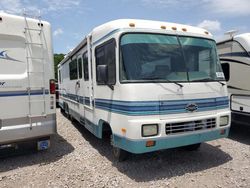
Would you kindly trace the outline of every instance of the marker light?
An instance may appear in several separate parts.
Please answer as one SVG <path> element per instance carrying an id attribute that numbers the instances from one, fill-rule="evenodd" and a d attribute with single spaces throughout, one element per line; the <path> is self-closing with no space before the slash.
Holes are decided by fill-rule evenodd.
<path id="1" fill-rule="evenodd" d="M 203 32 L 208 35 L 210 33 L 207 31 Z"/>
<path id="2" fill-rule="evenodd" d="M 133 23 L 129 23 L 130 28 L 131 27 L 135 27 L 135 24 Z"/>
<path id="3" fill-rule="evenodd" d="M 124 128 L 121 129 L 121 130 L 124 135 L 126 133 L 126 129 Z"/>
<path id="4" fill-rule="evenodd" d="M 188 30 L 186 28 L 182 28 L 182 31 L 186 32 Z"/>
<path id="5" fill-rule="evenodd" d="M 176 27 L 172 27 L 172 30 L 177 30 L 177 28 Z"/>
<path id="6" fill-rule="evenodd" d="M 166 29 L 166 26 L 162 25 L 161 28 L 162 29 Z"/>

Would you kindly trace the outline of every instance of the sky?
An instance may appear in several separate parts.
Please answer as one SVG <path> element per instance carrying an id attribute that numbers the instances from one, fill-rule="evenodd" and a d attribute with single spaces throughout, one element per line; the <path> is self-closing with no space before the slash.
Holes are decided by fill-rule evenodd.
<path id="1" fill-rule="evenodd" d="M 215 39 L 219 39 L 223 37 L 225 32 L 236 29 L 241 33 L 250 32 L 250 0 L 0 0 L 0 11 L 20 15 L 25 11 L 26 13 L 37 16 L 40 12 L 42 19 L 51 23 L 53 35 L 53 43 L 54 53 L 67 53 L 83 40 L 85 36 L 95 27 L 109 21 L 124 18 L 129 18 L 153 20 L 180 23 L 204 28 L 208 30 L 214 35 Z"/>

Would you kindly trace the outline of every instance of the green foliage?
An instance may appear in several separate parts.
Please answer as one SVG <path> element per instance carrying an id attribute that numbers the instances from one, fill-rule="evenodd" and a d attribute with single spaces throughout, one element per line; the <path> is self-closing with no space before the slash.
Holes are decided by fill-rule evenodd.
<path id="1" fill-rule="evenodd" d="M 58 80 L 58 74 L 57 76 L 58 68 L 59 67 L 57 67 L 60 62 L 64 59 L 64 54 L 54 54 L 54 67 L 55 75 L 55 79 Z"/>

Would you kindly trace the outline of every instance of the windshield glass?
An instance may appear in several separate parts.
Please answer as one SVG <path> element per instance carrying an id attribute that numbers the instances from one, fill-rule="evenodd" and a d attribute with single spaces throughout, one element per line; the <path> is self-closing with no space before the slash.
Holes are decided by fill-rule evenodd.
<path id="1" fill-rule="evenodd" d="M 126 34 L 121 37 L 121 45 L 120 78 L 121 82 L 149 82 L 153 80 L 155 82 L 176 82 L 199 81 L 211 81 L 224 80 L 224 78 L 216 50 L 216 43 L 212 40 L 201 38 L 156 34 L 147 34 L 129 33 L 131 34 Z"/>

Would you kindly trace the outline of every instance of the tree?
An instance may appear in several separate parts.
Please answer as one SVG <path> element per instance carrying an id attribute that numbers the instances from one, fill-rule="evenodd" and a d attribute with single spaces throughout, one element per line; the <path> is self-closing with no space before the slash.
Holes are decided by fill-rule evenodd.
<path id="1" fill-rule="evenodd" d="M 54 66 L 55 76 L 55 80 L 58 80 L 58 74 L 57 76 L 58 68 L 58 64 L 63 60 L 65 55 L 63 54 L 54 54 Z"/>

